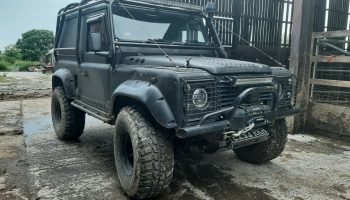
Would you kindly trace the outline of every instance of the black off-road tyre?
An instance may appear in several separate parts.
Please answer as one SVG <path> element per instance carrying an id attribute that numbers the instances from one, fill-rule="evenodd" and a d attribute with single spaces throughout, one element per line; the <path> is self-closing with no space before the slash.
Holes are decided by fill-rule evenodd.
<path id="1" fill-rule="evenodd" d="M 164 192 L 169 186 L 172 180 L 174 164 L 174 157 L 173 144 L 169 138 L 167 140 L 166 133 L 156 126 L 151 123 L 142 110 L 130 107 L 126 107 L 121 110 L 116 120 L 114 139 L 114 147 L 115 163 L 120 183 L 125 193 L 133 199 L 145 199 L 158 196 Z"/>
<path id="2" fill-rule="evenodd" d="M 54 129 L 57 136 L 60 140 L 77 140 L 82 134 L 84 130 L 85 122 L 85 113 L 82 111 L 70 105 L 70 101 L 66 97 L 64 89 L 61 87 L 56 87 L 53 92 L 51 102 L 51 112 Z"/>
<path id="3" fill-rule="evenodd" d="M 288 137 L 286 121 L 285 119 L 280 119 L 275 122 L 275 124 L 269 127 L 266 127 L 266 129 L 270 134 L 270 138 L 266 141 L 248 146 L 237 149 L 234 150 L 238 157 L 242 160 L 250 163 L 257 164 L 261 164 L 277 158 L 283 151 L 287 142 L 287 135 Z"/>

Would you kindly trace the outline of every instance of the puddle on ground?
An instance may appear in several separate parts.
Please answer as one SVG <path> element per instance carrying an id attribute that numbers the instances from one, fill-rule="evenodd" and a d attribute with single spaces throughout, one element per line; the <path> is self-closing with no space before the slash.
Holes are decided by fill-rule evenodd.
<path id="1" fill-rule="evenodd" d="M 49 131 L 53 129 L 52 124 L 51 116 L 46 116 L 44 117 L 35 118 L 24 120 L 23 123 L 23 127 L 24 135 L 27 136 L 32 136 L 36 134 L 47 132 L 51 132 Z"/>

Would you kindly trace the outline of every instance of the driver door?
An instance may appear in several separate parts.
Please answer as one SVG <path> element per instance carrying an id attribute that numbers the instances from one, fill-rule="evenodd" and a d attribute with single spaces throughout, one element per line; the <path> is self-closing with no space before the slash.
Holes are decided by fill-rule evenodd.
<path id="1" fill-rule="evenodd" d="M 82 19 L 82 23 L 85 23 L 85 26 L 86 31 L 82 31 L 82 34 L 87 34 L 81 38 L 85 38 L 85 49 L 84 53 L 83 60 L 80 66 L 80 82 L 81 98 L 82 102 L 89 105 L 102 111 L 107 111 L 107 100 L 109 88 L 109 78 L 108 74 L 111 67 L 111 64 L 107 56 L 102 55 L 109 55 L 108 50 L 108 39 L 106 18 L 104 12 L 97 14 L 93 13 L 86 17 L 85 22 Z M 93 36 L 101 36 L 100 45 L 100 49 L 97 51 L 93 44 Z"/>

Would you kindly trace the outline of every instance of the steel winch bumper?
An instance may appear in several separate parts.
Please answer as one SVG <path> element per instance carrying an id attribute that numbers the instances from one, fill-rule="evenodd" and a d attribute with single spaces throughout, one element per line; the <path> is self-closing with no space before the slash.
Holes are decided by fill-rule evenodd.
<path id="1" fill-rule="evenodd" d="M 262 87 L 249 88 L 243 92 L 236 98 L 232 107 L 224 109 L 205 115 L 200 121 L 198 125 L 194 126 L 177 129 L 176 136 L 180 138 L 188 138 L 211 133 L 221 133 L 234 135 L 238 136 L 249 131 L 254 128 L 259 127 L 273 123 L 276 119 L 285 117 L 301 113 L 301 109 L 293 108 L 280 114 L 277 110 L 278 95 L 274 88 L 270 86 Z M 267 106 L 258 106 L 251 108 L 248 110 L 240 108 L 239 107 L 244 99 L 249 95 L 256 93 L 260 93 L 262 92 L 271 92 L 273 95 L 273 101 L 272 106 L 267 109 Z M 205 123 L 209 118 L 218 118 L 219 120 L 215 122 Z"/>

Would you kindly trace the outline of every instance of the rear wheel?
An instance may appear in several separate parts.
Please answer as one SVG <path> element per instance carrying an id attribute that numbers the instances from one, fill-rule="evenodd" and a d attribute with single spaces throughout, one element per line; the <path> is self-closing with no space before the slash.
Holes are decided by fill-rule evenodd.
<path id="1" fill-rule="evenodd" d="M 56 87 L 53 92 L 51 102 L 51 112 L 54 129 L 56 134 L 59 139 L 64 140 L 75 140 L 79 138 L 82 134 L 84 129 L 85 123 L 85 114 L 83 111 L 79 110 L 71 105 L 65 94 L 64 90 L 60 87 Z"/>
<path id="2" fill-rule="evenodd" d="M 270 138 L 266 141 L 248 146 L 237 149 L 234 150 L 238 157 L 242 160 L 255 164 L 261 164 L 269 161 L 278 157 L 283 151 L 287 142 L 287 135 L 288 137 L 286 121 L 285 119 L 280 119 L 275 122 L 275 124 L 269 127 L 266 127 L 266 129 L 270 134 Z"/>
<path id="3" fill-rule="evenodd" d="M 174 155 L 172 142 L 167 139 L 162 131 L 151 123 L 139 109 L 128 107 L 126 107 L 119 112 L 116 122 L 116 130 L 114 136 L 114 147 L 115 163 L 120 183 L 124 191 L 132 198 L 143 199 L 157 196 L 162 193 L 169 187 L 172 178 L 174 165 Z"/>

